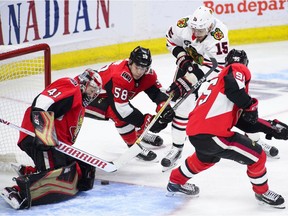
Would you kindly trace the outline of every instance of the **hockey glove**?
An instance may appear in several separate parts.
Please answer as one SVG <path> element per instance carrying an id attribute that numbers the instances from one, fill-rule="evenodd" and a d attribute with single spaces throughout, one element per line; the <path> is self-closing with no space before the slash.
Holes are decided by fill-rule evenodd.
<path id="1" fill-rule="evenodd" d="M 175 101 L 191 90 L 192 85 L 185 77 L 181 77 L 176 80 L 170 85 L 166 91 L 169 94 L 173 92 L 174 94 L 174 98 L 173 96 L 172 100 Z"/>
<path id="2" fill-rule="evenodd" d="M 35 129 L 35 133 L 34 144 L 35 144 L 37 149 L 42 151 L 46 151 L 58 145 L 58 141 L 54 125 L 54 112 L 40 111 L 33 111 L 32 114 L 32 122 Z"/>
<path id="3" fill-rule="evenodd" d="M 167 124 L 171 122 L 173 119 L 175 115 L 175 113 L 173 109 L 170 105 L 167 105 L 167 106 L 164 110 L 160 116 L 158 120 L 160 124 L 161 123 L 167 123 Z M 165 103 L 166 102 L 162 102 L 159 104 L 158 105 L 156 109 L 156 112 L 160 112 L 159 111 Z"/>
<path id="4" fill-rule="evenodd" d="M 144 121 L 141 127 L 137 130 L 137 134 L 140 136 L 148 126 L 151 122 L 153 120 L 154 116 L 150 114 L 145 114 L 144 117 Z M 160 116 L 150 129 L 151 132 L 156 133 L 160 132 L 162 130 L 167 127 L 167 123 L 161 123 L 159 122 Z"/>
<path id="5" fill-rule="evenodd" d="M 273 136 L 275 139 L 286 140 L 288 139 L 288 125 L 285 124 L 276 119 L 275 118 L 272 122 L 272 120 L 268 120 L 268 121 L 271 125 L 272 131 L 271 129 L 271 133 L 268 134 L 267 133 L 265 138 L 269 140 L 271 140 Z"/>
<path id="6" fill-rule="evenodd" d="M 256 123 L 258 119 L 258 100 L 256 98 L 252 98 L 250 106 L 243 110 L 241 117 L 246 121 L 252 124 L 256 124 Z"/>
<path id="7" fill-rule="evenodd" d="M 193 61 L 192 57 L 191 57 L 188 55 L 184 55 L 182 56 L 178 58 L 177 57 L 176 63 L 179 68 L 184 72 L 185 75 L 187 72 L 190 73 L 193 71 Z"/>

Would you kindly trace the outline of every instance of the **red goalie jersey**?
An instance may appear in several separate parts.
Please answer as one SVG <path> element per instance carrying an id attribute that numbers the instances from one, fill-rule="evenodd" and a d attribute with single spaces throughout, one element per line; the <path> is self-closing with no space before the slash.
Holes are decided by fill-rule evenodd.
<path id="1" fill-rule="evenodd" d="M 50 85 L 35 98 L 31 107 L 26 110 L 22 123 L 22 127 L 33 132 L 34 128 L 31 121 L 31 111 L 37 110 L 50 111 L 54 112 L 54 123 L 58 140 L 71 145 L 74 143 L 80 130 L 83 120 L 85 109 L 82 104 L 82 95 L 79 84 L 73 79 L 69 78 L 61 78 Z M 18 143 L 18 144 L 28 135 L 21 132 Z"/>

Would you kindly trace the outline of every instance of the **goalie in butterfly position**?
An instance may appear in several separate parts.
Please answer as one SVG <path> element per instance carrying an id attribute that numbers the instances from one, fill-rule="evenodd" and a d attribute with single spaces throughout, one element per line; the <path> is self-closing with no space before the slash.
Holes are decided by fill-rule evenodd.
<path id="1" fill-rule="evenodd" d="M 166 34 L 166 46 L 176 59 L 177 69 L 174 78 L 175 80 L 174 87 L 179 85 L 180 91 L 188 91 L 191 89 L 185 83 L 186 79 L 189 79 L 193 85 L 206 74 L 211 67 L 208 54 L 216 59 L 218 63 L 218 67 L 207 78 L 207 80 L 211 79 L 217 75 L 225 65 L 225 58 L 228 53 L 229 49 L 228 29 L 221 21 L 213 16 L 212 10 L 203 6 L 199 6 L 191 16 L 188 16 L 181 19 L 174 25 L 170 27 Z M 172 133 L 172 148 L 162 160 L 163 172 L 174 166 L 177 160 L 181 158 L 183 147 L 187 137 L 185 130 L 187 125 L 189 113 L 193 110 L 197 96 L 197 90 L 194 94 L 190 94 L 185 100 L 175 111 L 175 116 L 172 122 L 171 135 Z M 260 138 L 259 134 L 246 134 L 252 139 L 260 144 L 267 155 L 272 158 L 278 158 L 278 149 L 263 142 Z M 173 100 L 177 100 L 179 96 L 177 91 Z"/>
<path id="2" fill-rule="evenodd" d="M 7 203 L 11 205 L 14 209 L 20 209 L 29 208 L 33 205 L 46 204 L 58 202 L 69 198 L 73 196 L 79 191 L 84 191 L 92 189 L 95 177 L 95 167 L 89 165 L 64 154 L 53 148 L 58 144 L 58 140 L 71 145 L 75 142 L 83 121 L 86 106 L 97 97 L 101 90 L 102 82 L 98 72 L 86 71 L 74 78 L 62 78 L 55 81 L 42 91 L 34 100 L 31 106 L 26 111 L 22 123 L 22 128 L 35 132 L 35 138 L 21 132 L 19 137 L 18 146 L 33 160 L 35 167 L 20 165 L 18 172 L 19 176 L 15 178 L 17 185 L 12 187 L 6 187 L 1 191 L 1 195 Z"/>
<path id="3" fill-rule="evenodd" d="M 248 63 L 248 59 L 245 51 L 232 49 L 228 54 L 225 61 L 227 66 L 220 72 L 219 76 L 205 83 L 199 91 L 199 97 L 197 100 L 195 109 L 189 115 L 189 119 L 186 131 L 190 142 L 195 147 L 195 152 L 190 156 L 186 158 L 185 162 L 179 167 L 173 170 L 170 175 L 170 180 L 167 186 L 167 195 L 170 196 L 176 193 L 185 194 L 191 196 L 198 196 L 199 192 L 199 188 L 193 184 L 187 183 L 188 180 L 199 173 L 213 166 L 223 158 L 235 161 L 241 164 L 247 165 L 247 174 L 250 180 L 256 199 L 262 204 L 281 209 L 285 208 L 284 203 L 284 198 L 279 194 L 270 190 L 268 184 L 268 179 L 266 171 L 266 155 L 261 146 L 244 135 L 231 130 L 235 126 L 242 131 L 251 133 L 260 132 L 265 133 L 268 139 L 274 138 L 284 140 L 288 140 L 288 126 L 277 120 L 266 120 L 258 118 L 258 102 L 256 98 L 252 98 L 249 94 L 249 85 L 251 77 L 251 73 L 247 67 Z"/>

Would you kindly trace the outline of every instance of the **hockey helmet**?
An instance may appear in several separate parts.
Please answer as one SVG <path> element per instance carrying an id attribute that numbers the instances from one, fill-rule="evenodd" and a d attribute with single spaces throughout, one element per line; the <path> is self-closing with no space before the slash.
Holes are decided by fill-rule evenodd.
<path id="1" fill-rule="evenodd" d="M 84 107 L 88 106 L 100 93 L 102 88 L 102 80 L 100 76 L 97 71 L 90 69 L 86 69 L 84 72 L 76 77 L 75 78 L 78 82 L 80 84 L 80 88 L 82 93 L 82 102 Z M 91 93 L 88 88 L 89 86 L 93 89 Z"/>
<path id="2" fill-rule="evenodd" d="M 129 60 L 130 58 L 131 63 L 135 63 L 138 66 L 148 68 L 151 66 L 152 62 L 151 54 L 149 49 L 144 48 L 140 46 L 137 46 L 130 54 Z"/>
<path id="3" fill-rule="evenodd" d="M 246 66 L 247 66 L 249 62 L 246 52 L 244 50 L 240 50 L 232 49 L 225 58 L 225 64 L 226 66 L 229 65 L 233 63 L 240 63 L 245 65 Z"/>
<path id="4" fill-rule="evenodd" d="M 212 9 L 208 8 L 204 6 L 201 6 L 197 8 L 193 14 L 190 20 L 190 27 L 193 29 L 198 29 L 196 30 L 205 29 L 206 31 L 206 33 L 207 35 L 210 30 L 210 26 L 214 23 L 214 18 Z"/>

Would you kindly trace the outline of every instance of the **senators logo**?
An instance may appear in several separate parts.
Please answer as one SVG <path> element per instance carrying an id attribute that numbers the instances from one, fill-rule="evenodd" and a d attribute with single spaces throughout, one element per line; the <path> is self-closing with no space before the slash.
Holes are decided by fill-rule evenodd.
<path id="1" fill-rule="evenodd" d="M 78 119 L 77 126 L 71 126 L 70 131 L 70 132 L 72 139 L 72 143 L 75 143 L 77 137 L 79 133 L 83 122 L 84 116 L 84 112 L 81 111 L 79 116 Z"/>
<path id="2" fill-rule="evenodd" d="M 190 18 L 183 18 L 179 20 L 178 19 L 177 25 L 179 28 L 183 28 L 187 27 L 187 23 L 189 19 Z"/>
<path id="3" fill-rule="evenodd" d="M 223 32 L 218 28 L 216 28 L 214 32 L 211 32 L 211 34 L 216 40 L 220 40 L 225 37 L 224 36 Z"/>

